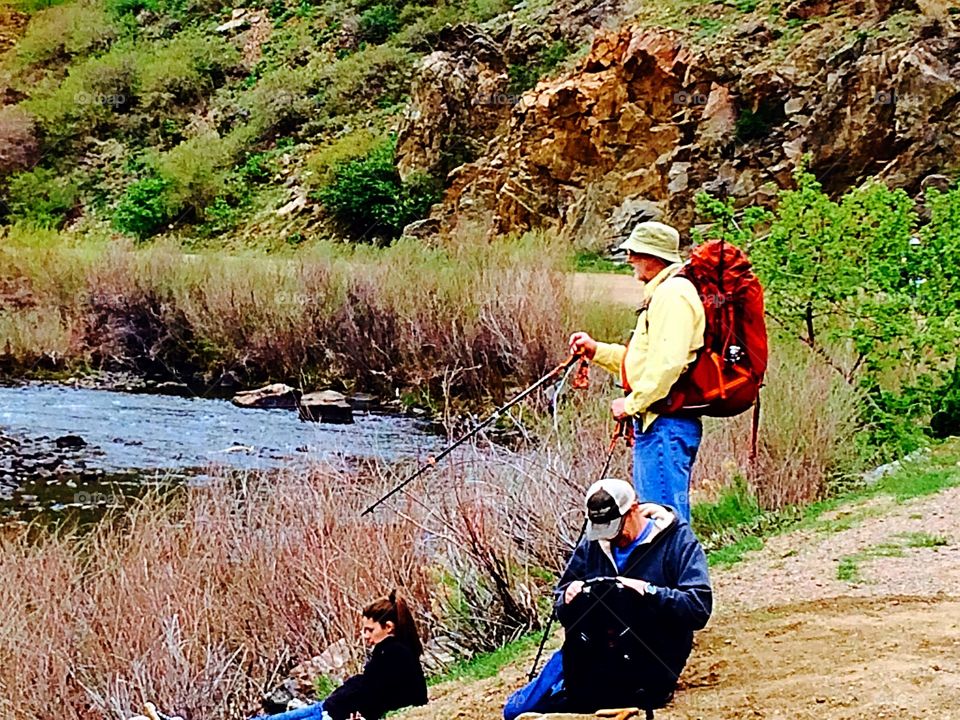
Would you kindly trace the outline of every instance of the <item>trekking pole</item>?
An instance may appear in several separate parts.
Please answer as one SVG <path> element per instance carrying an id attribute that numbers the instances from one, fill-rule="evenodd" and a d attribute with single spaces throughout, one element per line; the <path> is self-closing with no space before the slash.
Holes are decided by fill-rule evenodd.
<path id="1" fill-rule="evenodd" d="M 627 438 L 627 419 L 620 419 L 609 445 L 605 462 L 598 479 L 603 479 L 606 475 L 612 460 L 617 441 L 622 437 Z M 528 675 L 528 681 L 532 681 L 536 674 L 536 669 L 540 660 L 556 614 L 554 608 L 551 612 L 530 671 Z M 585 533 L 587 522 L 584 518 L 579 534 L 574 544 L 574 550 L 578 546 Z"/>
<path id="2" fill-rule="evenodd" d="M 369 514 L 429 469 L 435 467 L 438 462 L 462 444 L 499 419 L 504 412 L 552 380 L 562 375 L 580 359 L 582 354 L 572 354 L 569 358 L 503 405 L 497 408 L 491 415 L 472 430 L 461 437 L 425 463 L 415 472 L 373 503 L 362 512 L 361 517 Z"/>

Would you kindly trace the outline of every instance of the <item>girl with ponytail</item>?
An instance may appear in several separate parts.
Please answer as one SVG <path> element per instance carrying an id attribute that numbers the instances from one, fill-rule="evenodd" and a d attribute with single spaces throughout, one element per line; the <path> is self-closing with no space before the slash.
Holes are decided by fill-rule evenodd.
<path id="1" fill-rule="evenodd" d="M 349 678 L 322 702 L 303 708 L 271 716 L 271 720 L 381 720 L 387 712 L 413 705 L 425 705 L 427 701 L 427 688 L 420 660 L 423 649 L 412 614 L 406 602 L 393 590 L 389 596 L 370 603 L 362 611 L 362 638 L 372 650 L 362 673 Z"/>

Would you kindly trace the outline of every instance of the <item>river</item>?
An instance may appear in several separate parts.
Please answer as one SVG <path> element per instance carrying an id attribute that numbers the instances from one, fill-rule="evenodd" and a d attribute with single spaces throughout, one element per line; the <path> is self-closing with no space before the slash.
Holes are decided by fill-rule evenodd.
<path id="1" fill-rule="evenodd" d="M 374 412 L 358 412 L 352 425 L 331 425 L 301 421 L 294 410 L 242 410 L 226 400 L 73 388 L 56 384 L 33 383 L 0 388 L 0 433 L 6 441 L 6 449 L 0 448 L 0 515 L 21 517 L 38 508 L 57 511 L 74 507 L 110 504 L 118 486 L 132 487 L 159 482 L 201 482 L 219 469 L 246 471 L 301 467 L 313 463 L 345 463 L 365 458 L 426 460 L 446 443 L 428 421 Z"/>

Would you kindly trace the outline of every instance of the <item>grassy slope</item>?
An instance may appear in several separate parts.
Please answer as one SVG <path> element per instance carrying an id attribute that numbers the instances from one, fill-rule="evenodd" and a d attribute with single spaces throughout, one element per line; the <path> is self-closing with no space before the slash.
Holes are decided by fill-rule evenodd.
<path id="1" fill-rule="evenodd" d="M 300 192 L 313 192 L 329 180 L 332 166 L 368 151 L 396 127 L 409 94 L 415 60 L 432 49 L 439 29 L 449 22 L 494 20 L 493 25 L 505 24 L 510 3 L 500 0 L 451 0 L 431 6 L 400 2 L 388 13 L 370 0 L 279 0 L 263 8 L 254 34 L 216 33 L 213 28 L 230 17 L 230 7 L 215 0 L 80 0 L 60 3 L 22 1 L 20 5 L 32 18 L 18 47 L 0 56 L 0 81 L 22 97 L 18 106 L 36 118 L 40 149 L 35 169 L 9 177 L 2 191 L 10 216 L 56 226 L 68 219 L 82 232 L 106 228 L 131 208 L 151 207 L 146 224 L 187 243 L 235 244 L 292 242 L 336 232 L 312 211 L 279 218 L 273 212 Z M 746 20 L 761 19 L 780 33 L 767 52 L 772 63 L 802 40 L 802 24 L 783 19 L 782 3 L 764 1 L 715 2 L 673 0 L 625 7 L 641 23 L 678 28 L 693 46 L 726 42 Z M 563 70 L 563 56 L 544 63 L 539 55 L 510 67 L 511 77 L 531 80 Z M 816 20 L 842 32 L 854 20 L 840 15 Z M 529 10 L 519 10 L 511 20 L 522 25 Z M 583 49 L 565 46 L 571 58 Z"/>

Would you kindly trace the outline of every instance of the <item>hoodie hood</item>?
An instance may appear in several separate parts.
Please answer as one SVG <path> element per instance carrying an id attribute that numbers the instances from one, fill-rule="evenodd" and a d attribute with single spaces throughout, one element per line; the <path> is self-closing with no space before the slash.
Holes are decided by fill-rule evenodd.
<path id="1" fill-rule="evenodd" d="M 639 511 L 652 525 L 652 529 L 641 542 L 639 548 L 653 543 L 668 530 L 681 522 L 677 514 L 672 508 L 654 503 L 639 503 Z M 598 545 L 616 570 L 616 563 L 613 556 L 610 540 L 598 540 Z"/>

